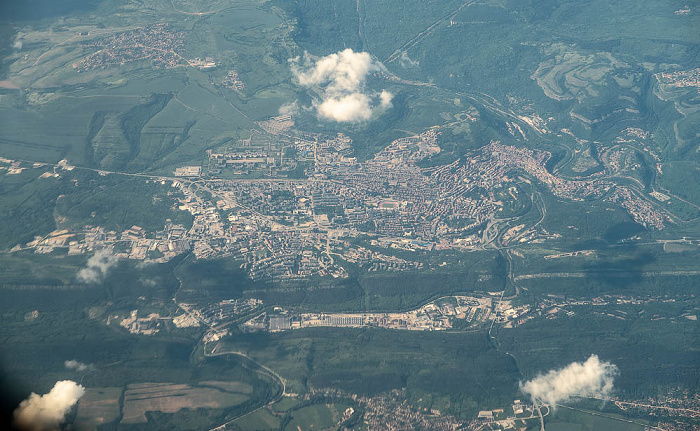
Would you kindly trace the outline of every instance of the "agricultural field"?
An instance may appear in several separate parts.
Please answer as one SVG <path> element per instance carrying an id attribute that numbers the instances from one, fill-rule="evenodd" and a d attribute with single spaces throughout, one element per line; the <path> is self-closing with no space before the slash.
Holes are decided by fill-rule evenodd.
<path id="1" fill-rule="evenodd" d="M 81 399 L 74 425 L 78 429 L 91 429 L 103 424 L 115 421 L 120 415 L 120 409 L 119 398 L 122 396 L 123 388 L 89 388 Z"/>
<path id="2" fill-rule="evenodd" d="M 124 405 L 121 423 L 125 424 L 146 423 L 148 419 L 145 413 L 152 412 L 174 413 L 182 409 L 197 409 L 202 408 L 217 409 L 239 404 L 247 399 L 246 395 L 220 391 L 212 388 L 194 388 L 187 385 L 180 385 L 165 383 L 140 383 L 128 385 L 124 395 Z"/>
<path id="3" fill-rule="evenodd" d="M 235 429 L 237 428 L 243 430 L 261 430 L 259 431 L 275 430 L 279 428 L 280 420 L 266 410 L 259 410 L 238 419 L 231 424 Z"/>
<path id="4" fill-rule="evenodd" d="M 291 421 L 286 425 L 285 430 L 311 429 L 334 429 L 339 422 L 344 412 L 349 406 L 340 404 L 332 404 L 330 405 L 318 405 L 302 408 L 293 412 Z"/>

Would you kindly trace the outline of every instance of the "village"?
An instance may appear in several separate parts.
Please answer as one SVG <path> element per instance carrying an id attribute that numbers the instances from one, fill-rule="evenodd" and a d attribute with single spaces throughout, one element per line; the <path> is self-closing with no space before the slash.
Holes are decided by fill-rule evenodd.
<path id="1" fill-rule="evenodd" d="M 153 66 L 161 68 L 170 68 L 189 64 L 179 53 L 184 46 L 184 32 L 173 31 L 165 24 L 159 23 L 136 29 L 104 38 L 84 43 L 84 48 L 98 48 L 98 50 L 72 65 L 77 72 L 121 66 L 134 62 L 148 60 Z"/>

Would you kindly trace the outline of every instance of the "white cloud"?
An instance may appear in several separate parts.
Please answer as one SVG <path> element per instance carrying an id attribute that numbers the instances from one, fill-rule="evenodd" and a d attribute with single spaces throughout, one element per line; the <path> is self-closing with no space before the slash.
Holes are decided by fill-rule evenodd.
<path id="1" fill-rule="evenodd" d="M 80 362 L 76 360 L 68 360 L 64 362 L 65 367 L 70 370 L 74 370 L 80 372 L 89 370 L 92 368 L 91 365 L 85 364 Z"/>
<path id="2" fill-rule="evenodd" d="M 612 363 L 600 361 L 597 355 L 591 355 L 584 363 L 575 362 L 559 370 L 552 370 L 544 374 L 539 375 L 526 383 L 521 383 L 520 388 L 522 392 L 531 396 L 531 398 L 539 400 L 554 406 L 559 402 L 565 401 L 574 396 L 593 396 L 607 399 L 613 388 L 613 381 L 618 372 L 618 368 Z"/>
<path id="3" fill-rule="evenodd" d="M 97 283 L 102 281 L 110 269 L 117 264 L 118 259 L 111 254 L 110 250 L 104 249 L 95 253 L 92 257 L 88 259 L 86 267 L 79 270 L 77 274 L 77 280 L 88 283 Z"/>
<path id="4" fill-rule="evenodd" d="M 157 285 L 157 281 L 155 279 L 142 277 L 140 279 L 139 277 L 139 281 L 143 286 L 150 287 L 154 287 Z"/>
<path id="5" fill-rule="evenodd" d="M 294 116 L 298 114 L 299 112 L 299 106 L 297 101 L 289 103 L 282 105 L 279 109 L 279 115 L 287 115 Z"/>
<path id="6" fill-rule="evenodd" d="M 299 85 L 311 89 L 319 95 L 320 99 L 316 99 L 313 103 L 319 118 L 326 120 L 355 123 L 369 120 L 374 114 L 378 114 L 390 108 L 393 95 L 384 89 L 379 93 L 371 93 L 366 90 L 366 82 L 368 74 L 379 71 L 383 68 L 381 64 L 373 60 L 368 52 L 354 52 L 351 48 L 323 57 L 315 57 L 305 52 L 303 58 L 298 57 L 290 60 L 291 68 Z"/>
<path id="7" fill-rule="evenodd" d="M 389 109 L 393 106 L 391 102 L 393 98 L 393 94 L 392 94 L 385 90 L 383 90 L 380 94 L 379 96 L 381 101 L 380 106 L 385 109 Z"/>
<path id="8" fill-rule="evenodd" d="M 23 44 L 22 40 L 18 37 L 13 43 L 13 47 L 16 51 L 17 50 L 21 51 Z"/>
<path id="9" fill-rule="evenodd" d="M 371 101 L 369 96 L 359 93 L 351 94 L 339 97 L 331 97 L 326 99 L 317 106 L 318 115 L 322 118 L 339 122 L 355 122 L 368 120 L 372 114 Z"/>
<path id="10" fill-rule="evenodd" d="M 155 263 L 152 261 L 140 261 L 136 263 L 136 268 L 138 269 L 142 269 L 151 267 Z"/>
<path id="11" fill-rule="evenodd" d="M 77 402 L 80 397 L 85 393 L 85 389 L 80 385 L 75 382 L 68 380 L 63 381 L 58 381 L 48 394 L 40 395 L 33 393 L 25 400 L 21 402 L 19 406 L 14 412 L 14 425 L 19 429 L 29 431 L 48 431 L 59 430 L 60 426 L 65 420 L 65 416 Z"/>
<path id="12" fill-rule="evenodd" d="M 368 73 L 379 69 L 378 65 L 373 62 L 368 52 L 355 53 L 352 49 L 348 49 L 320 58 L 314 62 L 313 57 L 306 52 L 302 67 L 307 66 L 307 71 L 299 70 L 297 77 L 301 86 L 327 85 L 327 90 L 334 92 L 340 92 L 344 91 L 351 92 L 357 91 L 364 82 Z"/>

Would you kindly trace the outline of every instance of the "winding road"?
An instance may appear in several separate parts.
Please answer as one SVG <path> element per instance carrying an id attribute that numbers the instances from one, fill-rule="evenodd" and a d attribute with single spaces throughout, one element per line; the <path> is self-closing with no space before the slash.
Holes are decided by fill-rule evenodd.
<path id="1" fill-rule="evenodd" d="M 210 429 L 209 431 L 218 431 L 226 429 L 226 426 L 242 418 L 252 414 L 277 402 L 286 394 L 286 383 L 283 377 L 270 368 L 262 364 L 240 351 L 217 351 L 220 345 L 217 343 L 209 354 L 207 351 L 207 344 L 204 345 L 204 357 L 212 357 L 234 355 L 241 357 L 250 362 L 251 362 L 264 371 L 264 372 L 257 371 L 258 373 L 275 379 L 281 387 L 282 390 L 280 391 L 264 404 L 246 413 L 242 414 L 219 425 Z"/>

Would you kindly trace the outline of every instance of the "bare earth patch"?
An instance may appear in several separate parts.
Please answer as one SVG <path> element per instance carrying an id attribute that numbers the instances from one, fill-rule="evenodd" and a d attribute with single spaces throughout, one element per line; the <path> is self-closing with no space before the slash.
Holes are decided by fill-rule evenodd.
<path id="1" fill-rule="evenodd" d="M 75 429 L 80 430 L 95 429 L 97 426 L 114 421 L 119 415 L 119 399 L 124 388 L 108 387 L 102 388 L 87 388 L 85 394 L 79 399 L 78 406 L 77 416 L 74 422 Z"/>

